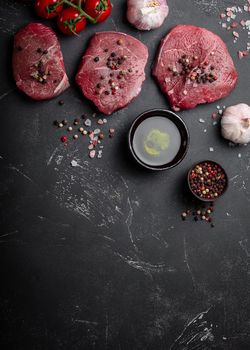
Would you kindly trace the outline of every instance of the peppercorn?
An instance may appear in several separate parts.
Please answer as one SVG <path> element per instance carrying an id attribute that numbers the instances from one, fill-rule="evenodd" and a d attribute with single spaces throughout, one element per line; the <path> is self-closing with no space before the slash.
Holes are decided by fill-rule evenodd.
<path id="1" fill-rule="evenodd" d="M 67 137 L 65 136 L 61 136 L 61 142 L 66 143 L 67 141 Z"/>
<path id="2" fill-rule="evenodd" d="M 63 125 L 67 125 L 68 123 L 68 122 L 65 118 L 62 122 Z"/>
<path id="3" fill-rule="evenodd" d="M 94 62 L 99 62 L 99 57 L 98 56 L 94 58 Z"/>
<path id="4" fill-rule="evenodd" d="M 64 103 L 64 102 L 65 101 L 61 100 L 57 103 L 62 106 Z"/>
<path id="5" fill-rule="evenodd" d="M 77 125 L 80 123 L 80 119 L 76 118 L 74 121 L 74 124 Z"/>

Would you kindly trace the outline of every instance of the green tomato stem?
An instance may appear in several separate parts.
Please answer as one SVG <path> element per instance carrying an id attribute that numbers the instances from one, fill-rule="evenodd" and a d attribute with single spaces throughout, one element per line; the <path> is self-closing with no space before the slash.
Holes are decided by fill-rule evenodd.
<path id="1" fill-rule="evenodd" d="M 80 15 L 88 19 L 91 23 L 95 24 L 96 22 L 96 21 L 93 17 L 89 16 L 86 12 L 82 10 L 81 6 L 78 6 L 74 4 L 68 0 L 63 0 L 62 2 L 78 10 Z"/>

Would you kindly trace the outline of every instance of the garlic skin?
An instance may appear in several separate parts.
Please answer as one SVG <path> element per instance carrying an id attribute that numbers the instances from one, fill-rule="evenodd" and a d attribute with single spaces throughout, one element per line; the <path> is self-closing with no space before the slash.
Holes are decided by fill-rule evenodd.
<path id="1" fill-rule="evenodd" d="M 160 27 L 163 23 L 169 12 L 169 8 L 166 0 L 127 0 L 127 18 L 130 23 L 135 27 L 140 30 L 149 30 L 154 29 Z"/>
<path id="2" fill-rule="evenodd" d="M 250 107 L 246 104 L 242 103 L 237 105 L 226 108 L 223 115 L 221 122 L 221 130 L 222 136 L 226 139 L 238 144 L 246 144 L 250 142 Z"/>

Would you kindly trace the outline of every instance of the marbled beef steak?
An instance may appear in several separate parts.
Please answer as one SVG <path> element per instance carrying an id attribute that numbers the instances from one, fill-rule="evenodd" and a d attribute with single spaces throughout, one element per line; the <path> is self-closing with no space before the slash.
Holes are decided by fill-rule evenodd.
<path id="1" fill-rule="evenodd" d="M 145 79 L 144 69 L 148 58 L 148 50 L 146 46 L 138 40 L 126 34 L 118 32 L 104 32 L 100 33 L 96 33 L 91 39 L 88 47 L 83 57 L 76 77 L 76 81 L 85 97 L 92 101 L 103 114 L 110 115 L 115 111 L 126 106 L 134 98 L 140 93 L 142 84 Z"/>
<path id="2" fill-rule="evenodd" d="M 156 78 L 163 92 L 167 97 L 171 105 L 174 110 L 187 109 L 193 108 L 199 104 L 210 103 L 220 99 L 228 95 L 235 87 L 237 80 L 237 73 L 232 59 L 225 44 L 221 38 L 206 29 L 189 25 L 178 25 L 163 39 L 157 56 L 153 70 L 153 74 Z"/>
<path id="3" fill-rule="evenodd" d="M 57 96 L 69 87 L 68 78 L 66 74 L 63 59 L 58 40 L 55 34 L 51 29 L 44 25 L 39 23 L 30 23 L 16 33 L 14 38 L 13 65 L 13 72 L 17 87 L 27 95 L 35 100 L 46 100 Z"/>

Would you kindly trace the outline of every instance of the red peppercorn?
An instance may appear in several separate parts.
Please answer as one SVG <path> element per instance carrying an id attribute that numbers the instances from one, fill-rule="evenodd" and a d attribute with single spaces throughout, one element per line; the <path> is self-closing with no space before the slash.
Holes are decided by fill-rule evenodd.
<path id="1" fill-rule="evenodd" d="M 66 136 L 61 136 L 61 142 L 66 143 L 68 142 L 68 140 Z"/>

